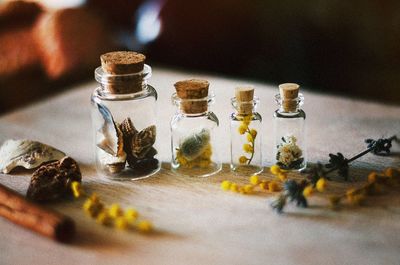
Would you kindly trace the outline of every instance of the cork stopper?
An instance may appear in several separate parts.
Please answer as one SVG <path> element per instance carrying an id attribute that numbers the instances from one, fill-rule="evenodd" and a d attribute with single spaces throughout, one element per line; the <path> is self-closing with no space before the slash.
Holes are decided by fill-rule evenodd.
<path id="1" fill-rule="evenodd" d="M 254 88 L 252 87 L 237 87 L 235 90 L 235 95 L 237 103 L 238 108 L 237 109 L 239 113 L 240 114 L 247 115 L 252 113 L 253 112 L 253 108 Z"/>
<path id="2" fill-rule="evenodd" d="M 300 86 L 298 84 L 292 83 L 285 83 L 280 85 L 279 84 L 280 97 L 281 95 L 282 103 L 282 107 L 285 112 L 289 112 L 296 111 L 298 103 L 298 101 L 297 100 Z"/>
<path id="3" fill-rule="evenodd" d="M 183 100 L 180 105 L 182 111 L 189 114 L 202 113 L 207 111 L 208 105 L 207 99 L 209 86 L 209 82 L 207 80 L 193 79 L 185 80 L 177 82 L 174 84 L 176 91 L 178 97 Z"/>
<path id="4" fill-rule="evenodd" d="M 110 93 L 117 94 L 133 93 L 138 92 L 142 90 L 142 76 L 136 74 L 143 71 L 146 57 L 142 54 L 136 52 L 128 51 L 115 51 L 104 54 L 100 56 L 101 64 L 103 71 L 110 76 L 107 76 L 108 84 L 106 88 Z"/>

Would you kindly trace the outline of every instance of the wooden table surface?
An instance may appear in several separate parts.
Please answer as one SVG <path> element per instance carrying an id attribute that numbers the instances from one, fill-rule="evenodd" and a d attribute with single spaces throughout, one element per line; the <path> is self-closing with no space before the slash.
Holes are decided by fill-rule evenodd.
<path id="1" fill-rule="evenodd" d="M 94 169 L 89 97 L 91 92 L 96 86 L 94 82 L 75 87 L 57 96 L 0 117 L 0 142 L 10 138 L 26 138 L 38 140 L 59 148 L 77 160 L 83 173 L 83 183 L 86 190 L 98 193 L 105 202 L 136 207 L 144 218 L 152 220 L 158 231 L 150 235 L 115 230 L 98 225 L 81 210 L 82 201 L 71 201 L 48 205 L 53 208 L 72 217 L 77 223 L 77 236 L 73 244 L 60 244 L 34 234 L 0 218 L 0 264 L 273 264 L 400 264 L 400 193 L 394 192 L 369 199 L 365 208 L 345 208 L 339 211 L 331 211 L 323 198 L 310 198 L 311 208 L 301 209 L 290 206 L 283 215 L 276 215 L 269 206 L 273 194 L 240 195 L 221 191 L 219 185 L 223 178 L 244 183 L 247 178 L 231 176 L 226 166 L 220 174 L 206 179 L 176 177 L 167 169 L 170 160 L 169 121 L 175 110 L 170 101 L 174 81 L 194 77 L 208 78 L 217 98 L 214 110 L 220 119 L 219 147 L 224 162 L 229 162 L 229 138 L 225 135 L 229 127 L 230 100 L 237 85 L 251 83 L 256 85 L 256 93 L 260 98 L 260 112 L 264 119 L 263 129 L 265 165 L 269 165 L 272 157 L 272 113 L 276 107 L 273 98 L 278 88 L 263 84 L 167 70 L 155 68 L 150 83 L 159 91 L 159 126 L 160 156 L 165 163 L 160 173 L 148 179 L 131 182 L 120 182 L 110 181 L 99 176 Z M 400 134 L 400 107 L 317 94 L 304 89 L 305 102 L 304 109 L 307 114 L 309 158 L 310 162 L 327 161 L 327 153 L 340 151 L 348 157 L 364 149 L 363 139 Z M 370 170 L 380 170 L 389 166 L 400 166 L 399 144 L 393 146 L 394 155 L 387 157 L 379 157 L 369 154 L 353 163 L 351 173 L 358 180 L 350 183 L 334 183 L 339 189 L 361 184 Z M 19 171 L 13 175 L 0 174 L 0 183 L 25 194 L 32 172 Z M 263 173 L 261 178 L 273 178 L 269 173 Z"/>

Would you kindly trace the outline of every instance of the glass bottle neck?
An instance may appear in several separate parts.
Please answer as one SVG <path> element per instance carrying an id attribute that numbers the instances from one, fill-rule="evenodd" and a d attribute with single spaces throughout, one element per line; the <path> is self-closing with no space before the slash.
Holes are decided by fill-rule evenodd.
<path id="1" fill-rule="evenodd" d="M 104 94 L 117 94 L 115 95 L 139 93 L 147 89 L 147 79 L 151 77 L 152 71 L 151 67 L 145 64 L 143 70 L 139 72 L 135 73 L 123 74 L 112 74 L 105 72 L 101 67 L 95 68 L 95 80 L 99 83 L 101 87 L 100 92 Z"/>
<path id="2" fill-rule="evenodd" d="M 239 116 L 244 116 L 251 115 L 255 113 L 256 113 L 256 109 L 258 104 L 259 104 L 259 98 L 254 98 L 253 100 L 245 102 L 237 101 L 237 99 L 236 98 L 232 98 L 231 101 L 231 103 L 233 107 L 235 110 L 235 114 Z"/>
<path id="3" fill-rule="evenodd" d="M 176 93 L 174 93 L 171 98 L 174 105 L 178 107 L 177 113 L 190 117 L 194 117 L 203 116 L 209 112 L 210 105 L 214 103 L 215 99 L 215 97 L 212 93 L 206 97 L 197 99 L 182 99 L 178 97 Z"/>
<path id="4" fill-rule="evenodd" d="M 279 108 L 277 111 L 278 113 L 286 115 L 294 115 L 298 114 L 301 110 L 300 106 L 302 106 L 304 102 L 304 98 L 302 94 L 300 92 L 298 96 L 299 97 L 292 99 L 290 99 L 282 98 L 280 94 L 276 94 L 275 96 L 275 100 Z"/>

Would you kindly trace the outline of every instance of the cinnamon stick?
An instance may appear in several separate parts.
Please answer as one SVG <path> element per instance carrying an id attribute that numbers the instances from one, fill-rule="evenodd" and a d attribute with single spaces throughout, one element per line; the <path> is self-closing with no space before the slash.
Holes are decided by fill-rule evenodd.
<path id="1" fill-rule="evenodd" d="M 68 217 L 56 212 L 38 205 L 27 200 L 25 198 L 14 191 L 0 184 L 0 216 L 2 216 L 14 223 L 29 229 L 42 235 L 61 242 L 67 242 L 71 240 L 75 233 L 75 225 L 72 219 Z"/>

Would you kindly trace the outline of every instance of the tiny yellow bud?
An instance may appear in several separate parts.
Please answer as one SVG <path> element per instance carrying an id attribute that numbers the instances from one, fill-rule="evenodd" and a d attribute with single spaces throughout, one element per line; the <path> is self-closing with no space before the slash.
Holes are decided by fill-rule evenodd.
<path id="1" fill-rule="evenodd" d="M 145 220 L 138 222 L 137 227 L 137 229 L 141 232 L 151 232 L 153 228 L 153 226 L 151 222 L 146 220 Z"/>
<path id="2" fill-rule="evenodd" d="M 245 164 L 248 160 L 245 156 L 241 156 L 240 158 L 239 156 L 239 163 L 241 164 Z"/>
<path id="3" fill-rule="evenodd" d="M 105 210 L 102 211 L 98 214 L 96 218 L 96 222 L 103 225 L 109 225 L 110 223 L 110 217 L 108 215 L 107 211 L 103 211 Z"/>
<path id="4" fill-rule="evenodd" d="M 75 198 L 79 198 L 82 195 L 83 191 L 81 185 L 81 183 L 77 181 L 73 181 L 71 184 L 71 187 L 73 195 Z"/>
<path id="5" fill-rule="evenodd" d="M 111 218 L 115 218 L 119 217 L 123 215 L 123 211 L 120 207 L 119 204 L 112 204 L 109 209 L 108 213 Z"/>
<path id="6" fill-rule="evenodd" d="M 259 177 L 256 175 L 252 175 L 254 176 L 251 176 L 249 180 L 250 180 L 250 183 L 254 185 L 258 185 L 260 182 Z"/>
<path id="7" fill-rule="evenodd" d="M 244 192 L 247 193 L 251 193 L 253 190 L 253 186 L 251 185 L 245 185 L 243 188 Z"/>
<path id="8" fill-rule="evenodd" d="M 274 165 L 270 167 L 270 170 L 272 174 L 277 175 L 281 172 L 281 170 L 279 166 L 278 165 Z"/>
<path id="9" fill-rule="evenodd" d="M 353 196 L 355 194 L 356 190 L 353 188 L 351 188 L 347 190 L 346 193 L 347 196 Z"/>
<path id="10" fill-rule="evenodd" d="M 266 181 L 262 181 L 259 185 L 261 189 L 265 189 L 264 190 L 268 189 L 268 182 Z"/>
<path id="11" fill-rule="evenodd" d="M 94 203 L 99 203 L 100 201 L 99 197 L 98 196 L 96 193 L 92 193 L 90 197 L 89 196 L 89 200 L 90 200 Z"/>
<path id="12" fill-rule="evenodd" d="M 230 187 L 230 191 L 234 192 L 238 192 L 239 190 L 238 185 L 235 183 L 231 183 Z"/>
<path id="13" fill-rule="evenodd" d="M 247 125 L 243 124 L 239 126 L 238 129 L 239 134 L 243 135 L 246 131 L 247 129 Z"/>
<path id="14" fill-rule="evenodd" d="M 278 172 L 278 176 L 279 180 L 283 182 L 287 180 L 287 174 L 285 173 L 280 172 L 279 174 Z"/>
<path id="15" fill-rule="evenodd" d="M 115 220 L 115 226 L 117 229 L 124 230 L 128 228 L 129 226 L 129 224 L 127 220 L 123 217 L 117 217 Z"/>
<path id="16" fill-rule="evenodd" d="M 231 186 L 231 182 L 227 180 L 224 180 L 221 184 L 221 188 L 226 191 L 227 191 L 229 190 Z"/>
<path id="17" fill-rule="evenodd" d="M 311 196 L 313 192 L 313 188 L 312 185 L 308 185 L 308 186 L 304 188 L 303 192 L 303 196 L 306 197 L 307 197 Z"/>
<path id="18" fill-rule="evenodd" d="M 385 176 L 389 177 L 393 177 L 394 176 L 394 172 L 393 168 L 387 168 L 384 172 Z"/>
<path id="19" fill-rule="evenodd" d="M 136 209 L 132 208 L 128 208 L 125 212 L 125 215 L 126 219 L 130 222 L 135 222 L 139 215 Z"/>
<path id="20" fill-rule="evenodd" d="M 253 140 L 257 135 L 257 131 L 255 129 L 251 129 L 250 132 L 251 136 L 252 134 Z"/>
<path id="21" fill-rule="evenodd" d="M 317 181 L 316 185 L 316 189 L 320 192 L 323 192 L 325 189 L 327 185 L 326 180 L 325 178 L 321 178 Z"/>
<path id="22" fill-rule="evenodd" d="M 253 137 L 249 132 L 246 137 L 248 142 L 252 142 L 253 141 Z"/>
<path id="23" fill-rule="evenodd" d="M 368 176 L 368 182 L 371 183 L 375 182 L 377 179 L 377 173 L 375 172 L 371 172 Z"/>
<path id="24" fill-rule="evenodd" d="M 244 144 L 243 146 L 243 150 L 248 153 L 252 153 L 253 152 L 253 148 L 252 145 L 248 144 Z"/>
<path id="25" fill-rule="evenodd" d="M 278 183 L 276 181 L 272 181 L 268 183 L 268 188 L 270 192 L 275 192 L 280 190 Z"/>
<path id="26" fill-rule="evenodd" d="M 89 198 L 88 198 L 83 205 L 83 208 L 86 213 L 87 213 L 92 217 L 96 217 L 103 208 L 104 207 L 102 203 L 98 201 L 99 202 L 94 202 Z"/>
<path id="27" fill-rule="evenodd" d="M 88 199 L 84 202 L 83 207 L 83 209 L 88 212 L 92 207 L 93 203 L 90 199 Z"/>

